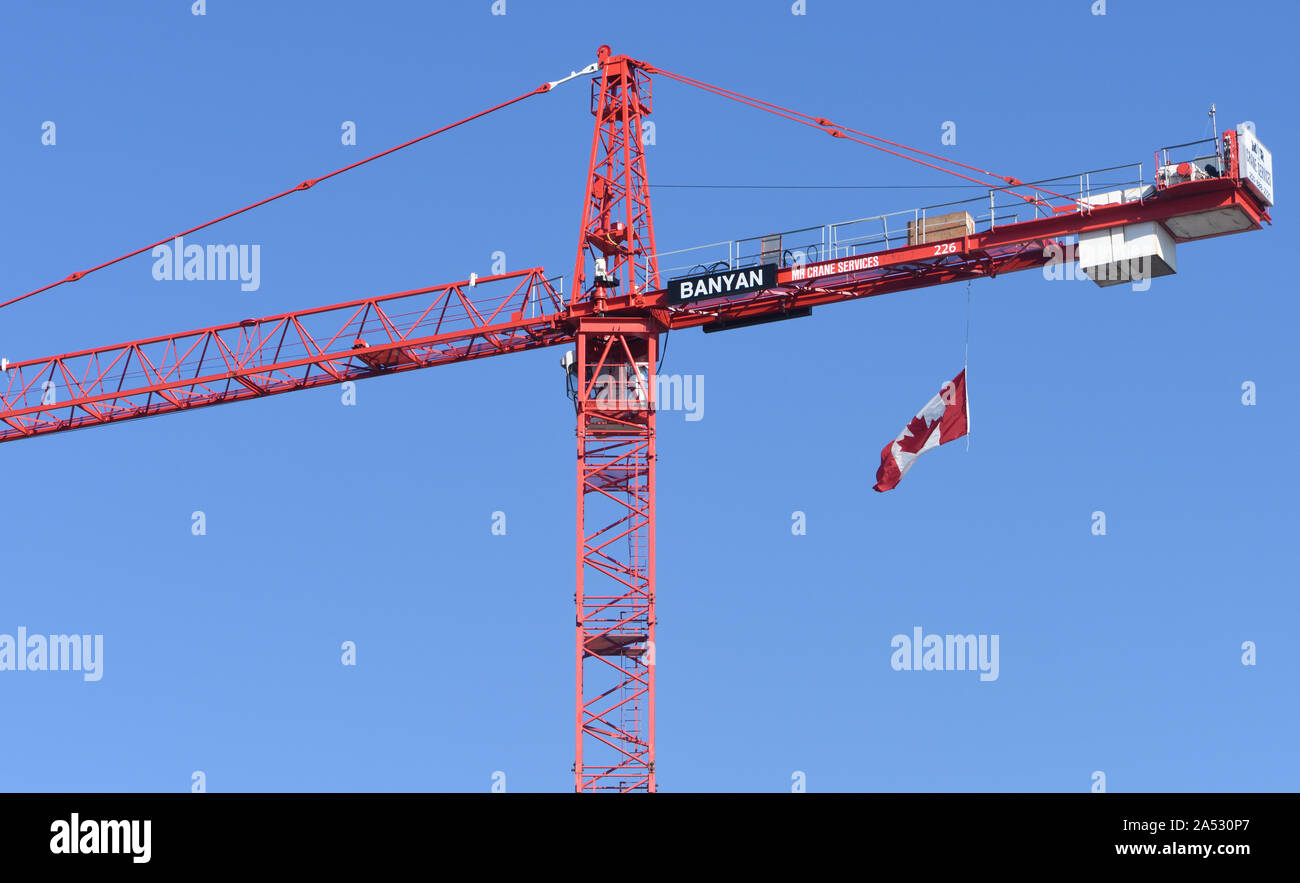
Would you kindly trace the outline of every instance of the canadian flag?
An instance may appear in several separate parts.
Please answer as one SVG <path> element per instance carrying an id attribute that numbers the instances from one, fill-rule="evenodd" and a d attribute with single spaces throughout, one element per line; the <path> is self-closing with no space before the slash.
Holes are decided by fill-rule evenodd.
<path id="1" fill-rule="evenodd" d="M 896 439 L 882 449 L 880 466 L 876 474 L 877 482 L 873 490 L 884 492 L 895 487 L 920 455 L 933 448 L 966 435 L 969 429 L 966 383 L 966 369 L 962 370 L 953 380 L 945 383 L 938 394 L 913 418 Z"/>

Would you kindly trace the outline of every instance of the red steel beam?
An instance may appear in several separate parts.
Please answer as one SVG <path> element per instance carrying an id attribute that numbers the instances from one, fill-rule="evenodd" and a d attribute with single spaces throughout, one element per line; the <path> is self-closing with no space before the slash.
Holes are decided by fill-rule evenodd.
<path id="1" fill-rule="evenodd" d="M 601 46 L 597 52 L 602 73 L 592 81 L 591 111 L 596 119 L 583 201 L 583 214 L 570 298 L 571 304 L 589 298 L 598 306 L 610 295 L 656 289 L 659 285 L 657 255 L 642 135 L 644 118 L 651 113 L 651 82 L 641 63 L 622 55 L 613 55 L 609 46 Z M 605 260 L 607 275 L 618 283 L 602 286 L 587 266 L 597 258 Z"/>
<path id="2" fill-rule="evenodd" d="M 661 325 L 648 316 L 612 318 L 594 317 L 582 321 L 577 332 L 577 474 L 575 704 L 575 790 L 581 792 L 652 792 L 656 791 L 655 754 L 655 387 L 654 382 Z"/>
<path id="3" fill-rule="evenodd" d="M 1270 219 L 1267 211 L 1236 178 L 1194 180 L 1161 190 L 1144 200 L 1094 207 L 1013 223 L 949 240 L 913 245 L 779 269 L 775 287 L 735 297 L 710 299 L 679 307 L 669 307 L 666 291 L 660 290 L 609 299 L 603 306 L 606 313 L 634 312 L 649 309 L 672 329 L 701 326 L 745 320 L 778 319 L 791 312 L 832 303 L 1040 267 L 1052 260 L 1047 249 L 1063 237 L 1148 221 L 1163 222 L 1177 217 L 1227 209 L 1241 212 L 1248 229 L 1258 229 Z M 569 310 L 574 320 L 595 313 L 594 304 L 578 302 Z"/>
<path id="4" fill-rule="evenodd" d="M 562 300 L 539 267 L 520 271 L 403 292 L 12 364 L 0 374 L 0 442 L 299 390 L 351 380 L 570 342 L 574 336 L 564 322 Z"/>

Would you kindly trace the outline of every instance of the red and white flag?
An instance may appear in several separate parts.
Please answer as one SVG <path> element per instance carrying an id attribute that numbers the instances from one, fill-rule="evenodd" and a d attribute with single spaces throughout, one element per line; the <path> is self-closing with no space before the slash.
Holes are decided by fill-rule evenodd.
<path id="1" fill-rule="evenodd" d="M 884 492 L 895 487 L 921 454 L 935 447 L 966 435 L 969 429 L 966 372 L 964 368 L 953 380 L 945 383 L 938 394 L 914 417 L 895 440 L 884 447 L 881 453 L 881 465 L 876 473 L 877 482 L 873 490 Z"/>

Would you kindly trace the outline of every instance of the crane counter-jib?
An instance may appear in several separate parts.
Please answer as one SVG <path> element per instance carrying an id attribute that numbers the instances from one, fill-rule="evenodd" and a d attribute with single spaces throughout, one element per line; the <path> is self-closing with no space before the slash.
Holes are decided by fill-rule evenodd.
<path id="1" fill-rule="evenodd" d="M 1158 189 L 1153 185 L 1094 196 L 1075 209 L 934 241 L 916 242 L 818 261 L 728 268 L 671 280 L 665 290 L 645 296 L 644 303 L 668 310 L 670 328 L 758 318 L 768 312 L 775 318 L 834 302 L 1041 267 L 1055 261 L 1079 259 L 1082 270 L 1101 285 L 1172 273 L 1174 244 L 1257 229 L 1269 221 L 1268 204 L 1249 180 L 1234 175 L 1172 182 Z M 618 308 L 619 301 L 609 301 L 608 308 Z M 1078 245 L 1063 241 L 1077 237 Z"/>

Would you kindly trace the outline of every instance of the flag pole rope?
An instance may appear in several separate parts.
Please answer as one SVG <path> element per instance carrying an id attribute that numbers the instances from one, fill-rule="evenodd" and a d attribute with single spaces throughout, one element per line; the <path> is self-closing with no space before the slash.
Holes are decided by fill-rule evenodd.
<path id="1" fill-rule="evenodd" d="M 967 293 L 967 309 L 963 371 L 966 375 L 966 380 L 964 387 L 966 396 L 967 424 L 966 442 L 965 451 L 969 452 L 971 428 L 969 401 L 969 377 L 968 373 L 970 328 L 971 322 L 971 280 L 968 280 Z"/>

